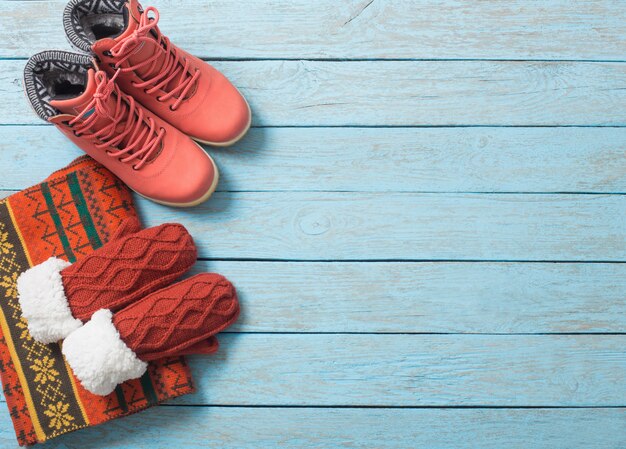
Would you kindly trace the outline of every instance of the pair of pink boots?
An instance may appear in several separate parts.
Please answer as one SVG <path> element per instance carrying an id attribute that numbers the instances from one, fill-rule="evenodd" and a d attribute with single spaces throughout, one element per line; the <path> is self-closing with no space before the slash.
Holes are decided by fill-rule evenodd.
<path id="1" fill-rule="evenodd" d="M 87 54 L 58 51 L 45 51 L 30 57 L 24 71 L 24 87 L 32 107 L 41 118 L 53 124 L 88 154 L 108 168 L 137 193 L 158 203 L 179 207 L 195 206 L 209 198 L 217 186 L 219 175 L 215 163 L 196 142 L 218 146 L 228 146 L 242 138 L 251 125 L 251 112 L 246 100 L 224 75 L 208 64 L 173 45 L 158 29 L 159 12 L 151 6 L 144 11 L 136 0 L 71 0 L 64 12 L 64 28 L 70 43 Z"/>

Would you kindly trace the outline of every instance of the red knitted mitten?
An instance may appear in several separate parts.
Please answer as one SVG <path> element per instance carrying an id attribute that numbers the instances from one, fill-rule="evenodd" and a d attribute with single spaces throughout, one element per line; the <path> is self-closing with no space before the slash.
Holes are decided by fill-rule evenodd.
<path id="1" fill-rule="evenodd" d="M 162 357 L 170 357 L 192 355 L 209 355 L 213 354 L 217 352 L 219 348 L 218 340 L 216 336 L 212 336 L 207 339 L 201 341 L 183 349 L 179 351 L 165 352 Z"/>
<path id="2" fill-rule="evenodd" d="M 142 228 L 139 220 L 136 216 L 132 216 L 125 219 L 121 222 L 119 226 L 113 233 L 110 237 L 108 241 L 112 241 L 117 240 L 126 236 L 132 234 L 139 232 Z"/>
<path id="3" fill-rule="evenodd" d="M 97 311 L 88 323 L 71 333 L 63 343 L 63 353 L 76 376 L 87 390 L 98 395 L 108 395 L 120 382 L 140 377 L 145 371 L 148 361 L 171 355 L 188 354 L 193 350 L 204 353 L 213 346 L 210 338 L 230 325 L 238 318 L 239 306 L 234 286 L 221 275 L 203 273 L 153 293 L 114 314 L 106 309 Z"/>
<path id="4" fill-rule="evenodd" d="M 43 343 L 50 343 L 63 339 L 72 331 L 78 328 L 98 310 L 104 308 L 115 311 L 169 284 L 191 268 L 195 262 L 197 253 L 193 240 L 185 228 L 178 224 L 167 224 L 131 233 L 136 227 L 131 223 L 125 223 L 117 233 L 120 238 L 111 241 L 89 255 L 73 264 L 54 257 L 26 271 L 19 277 L 17 285 L 20 304 L 32 337 Z"/>

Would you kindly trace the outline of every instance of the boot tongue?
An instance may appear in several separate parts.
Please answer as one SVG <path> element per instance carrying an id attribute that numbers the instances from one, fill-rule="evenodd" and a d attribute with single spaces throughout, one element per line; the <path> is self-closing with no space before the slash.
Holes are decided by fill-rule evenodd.
<path id="1" fill-rule="evenodd" d="M 166 53 L 161 51 L 161 44 L 157 40 L 153 34 L 149 32 L 146 36 L 154 40 L 153 44 L 143 42 L 133 49 L 131 55 L 128 59 L 129 64 L 134 66 L 140 64 L 158 52 L 160 56 L 153 63 L 144 65 L 135 70 L 136 74 L 143 79 L 150 79 L 157 75 L 165 64 L 167 56 Z M 124 18 L 126 25 L 126 29 L 118 36 L 112 39 L 118 43 L 132 36 L 139 26 L 139 19 L 144 12 L 140 8 L 137 0 L 132 0 L 126 3 L 124 11 Z M 180 77 L 178 75 L 165 86 L 165 91 L 170 91 L 175 88 L 178 84 Z"/>
<path id="2" fill-rule="evenodd" d="M 53 107 L 64 113 L 76 116 L 81 115 L 93 100 L 93 96 L 96 92 L 97 88 L 96 73 L 94 69 L 89 69 L 87 75 L 87 84 L 83 93 L 76 97 L 64 100 L 54 100 L 50 102 Z M 105 116 L 99 118 L 93 124 L 92 129 L 97 130 L 111 123 L 110 119 Z M 116 101 L 113 96 L 108 97 L 106 104 L 112 116 L 116 106 Z M 95 112 L 95 105 L 81 117 L 81 121 L 86 119 Z M 123 129 L 123 123 L 119 123 L 117 128 Z"/>
<path id="3" fill-rule="evenodd" d="M 131 5 L 132 2 L 127 2 L 124 6 L 123 13 L 123 17 L 125 25 L 125 29 L 117 36 L 112 38 L 115 42 L 119 42 L 132 35 L 134 31 L 138 28 L 139 24 L 139 18 L 142 13 L 136 4 Z"/>
<path id="4" fill-rule="evenodd" d="M 123 33 L 113 39 L 116 43 L 120 42 L 131 36 L 136 31 L 139 26 L 138 19 L 143 13 L 139 8 L 137 2 L 127 2 L 125 6 L 124 15 L 126 23 L 126 28 Z M 131 55 L 128 60 L 131 66 L 138 64 L 153 56 L 155 52 L 160 51 L 160 45 L 151 33 L 147 33 L 147 37 L 154 39 L 154 44 L 150 44 L 144 42 L 140 44 L 133 50 Z M 159 70 L 165 61 L 166 54 L 161 51 L 161 56 L 152 64 L 147 64 L 134 71 L 142 78 L 152 78 Z"/>
<path id="5" fill-rule="evenodd" d="M 78 96 L 67 100 L 54 100 L 49 103 L 63 113 L 75 116 L 85 113 L 81 118 L 81 122 L 87 119 L 91 114 L 95 113 L 95 105 L 89 110 L 85 112 L 85 110 L 93 100 L 93 96 L 97 91 L 98 84 L 96 78 L 96 73 L 94 69 L 89 69 L 87 75 L 87 84 L 84 92 Z M 90 130 L 95 133 L 111 123 L 111 119 L 105 116 L 98 116 L 96 121 L 90 126 Z M 122 105 L 125 110 L 125 114 L 122 119 L 116 126 L 115 130 L 118 134 L 125 130 L 130 112 L 129 107 L 123 100 Z M 114 116 L 117 105 L 117 98 L 113 95 L 109 95 L 104 104 L 110 116 Z M 117 146 L 120 149 L 128 145 L 130 137 L 133 133 L 128 133 Z M 154 152 L 147 161 L 149 162 L 153 160 L 158 156 L 159 152 Z M 106 72 L 100 72 L 102 76 L 106 77 Z"/>
<path id="6" fill-rule="evenodd" d="M 63 113 L 75 116 L 81 115 L 93 100 L 93 96 L 96 92 L 97 88 L 96 73 L 94 69 L 89 69 L 87 75 L 87 84 L 84 92 L 76 97 L 64 100 L 54 100 L 50 102 L 51 106 L 57 109 Z M 94 132 L 110 124 L 111 120 L 105 116 L 100 116 L 93 124 L 90 129 Z M 116 100 L 114 96 L 110 94 L 105 104 L 110 114 L 113 115 L 116 107 Z M 91 114 L 95 113 L 95 105 L 93 105 L 91 110 L 87 111 L 81 118 L 81 122 L 88 118 Z M 115 127 L 118 132 L 123 131 L 126 123 L 124 119 Z M 123 144 L 126 144 L 127 139 L 124 139 Z M 102 74 L 106 76 L 103 71 Z"/>

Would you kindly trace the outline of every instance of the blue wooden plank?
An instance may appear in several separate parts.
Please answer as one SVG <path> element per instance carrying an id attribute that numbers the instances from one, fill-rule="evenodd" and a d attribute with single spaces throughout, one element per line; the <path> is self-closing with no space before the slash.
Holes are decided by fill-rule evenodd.
<path id="1" fill-rule="evenodd" d="M 257 126 L 457 126 L 473 125 L 488 126 L 625 126 L 626 119 L 626 63 L 453 61 L 216 61 L 214 65 L 223 71 L 248 98 L 253 112 L 253 123 Z M 24 61 L 0 60 L 0 85 L 4 86 L 3 107 L 0 111 L 0 124 L 41 124 L 41 120 L 33 113 L 24 98 L 21 83 Z"/>
<path id="2" fill-rule="evenodd" d="M 160 407 L 97 427 L 65 435 L 39 447 L 47 449 L 107 449 L 235 448 L 312 448 L 377 448 L 382 449 L 422 447 L 432 449 L 457 449 L 463 447 L 478 449 L 506 448 L 513 449 L 550 449 L 561 448 L 616 449 L 626 447 L 626 439 L 623 430 L 626 419 L 626 409 L 338 409 L 227 408 L 199 407 Z M 17 448 L 7 413 L 1 413 L 0 418 L 0 445 L 4 448 Z"/>
<path id="3" fill-rule="evenodd" d="M 220 259 L 343 260 L 582 261 L 626 261 L 626 197 L 621 195 L 547 195 L 366 193 L 308 192 L 244 192 L 240 193 L 217 193 L 211 200 L 195 208 L 183 210 L 161 206 L 141 198 L 137 199 L 138 207 L 146 225 L 152 226 L 167 222 L 179 222 L 186 226 L 194 237 L 201 258 Z M 2 192 L 0 196 L 6 196 L 11 192 Z"/>
<path id="4" fill-rule="evenodd" d="M 626 5 L 618 0 L 528 2 L 523 0 L 512 0 L 505 2 L 477 2 L 470 0 L 379 0 L 375 1 L 297 0 L 277 3 L 269 0 L 236 2 L 195 0 L 143 0 L 144 6 L 155 5 L 161 9 L 161 28 L 175 43 L 197 55 L 216 58 L 435 58 L 534 59 L 608 59 L 623 60 L 626 48 L 623 32 L 623 19 L 626 14 Z M 25 57 L 44 48 L 66 48 L 61 25 L 61 15 L 66 0 L 38 2 L 23 0 L 0 3 L 0 40 L 3 44 L 0 57 Z"/>
<path id="5" fill-rule="evenodd" d="M 219 337 L 222 349 L 213 357 L 191 357 L 192 372 L 196 375 L 197 394 L 175 399 L 176 404 L 226 405 L 393 406 L 626 406 L 626 355 L 623 350 L 626 340 L 626 335 L 514 335 L 500 336 L 478 335 L 388 335 L 342 334 L 321 335 L 281 334 L 227 334 Z M 406 313 L 419 313 L 419 310 L 401 310 Z"/>
<path id="6" fill-rule="evenodd" d="M 218 191 L 274 191 L 306 190 L 442 192 L 626 192 L 626 129 L 621 128 L 357 128 L 255 128 L 235 147 L 227 149 L 207 148 L 222 172 Z M 3 161 L 12 165 L 0 179 L 0 190 L 21 189 L 40 181 L 52 172 L 83 153 L 59 132 L 50 127 L 30 126 L 1 126 L 0 131 L 0 153 Z"/>
<path id="7" fill-rule="evenodd" d="M 178 405 L 262 406 L 443 407 L 626 407 L 626 356 L 623 351 L 626 335 L 383 335 L 361 334 L 231 334 L 220 335 L 220 351 L 214 356 L 189 358 L 198 393 L 173 400 Z"/>
<path id="8" fill-rule="evenodd" d="M 163 14 L 163 29 L 187 49 L 212 58 L 450 58 L 464 61 L 319 61 L 247 61 L 215 62 L 250 98 L 257 126 L 382 126 L 376 129 L 257 129 L 234 150 L 215 151 L 225 180 L 216 199 L 193 211 L 174 211 L 139 201 L 146 222 L 183 221 L 192 230 L 204 258 L 340 259 L 588 260 L 626 261 L 624 195 L 429 195 L 414 192 L 625 192 L 624 129 L 515 129 L 508 126 L 625 126 L 625 63 L 523 62 L 517 59 L 624 59 L 623 3 L 611 1 L 528 3 L 397 1 L 295 2 L 221 2 L 154 0 L 158 6 L 178 14 Z M 52 442 L 49 447 L 288 447 L 461 447 L 528 447 L 531 434 L 536 447 L 624 447 L 625 409 L 340 409 L 332 406 L 625 406 L 626 360 L 624 353 L 625 264 L 431 263 L 306 263 L 210 261 L 196 267 L 224 272 L 239 286 L 245 313 L 233 332 L 221 337 L 222 351 L 214 358 L 191 358 L 200 393 L 177 401 L 187 405 L 228 404 L 236 407 L 164 407 Z M 0 153 L 12 170 L 0 182 L 0 189 L 18 189 L 39 180 L 74 152 L 50 127 L 0 127 Z M 58 16 L 66 0 L 0 2 L 0 56 L 24 57 L 62 38 Z M 0 62 L 3 104 L 0 123 L 39 124 L 21 96 L 21 60 Z M 418 332 L 488 333 L 613 332 L 620 335 L 403 335 Z M 12 445 L 8 415 L 4 412 L 0 447 Z M 386 126 L 448 126 L 469 125 L 463 129 L 390 129 Z M 331 408 L 264 408 L 283 404 L 299 406 L 323 405 Z M 212 42 L 206 40 L 207 17 L 220 18 L 211 24 Z M 279 332 L 328 332 L 340 334 L 284 335 Z M 508 59 L 502 62 L 464 59 Z M 406 14 L 414 8 L 427 14 Z M 383 331 L 401 335 L 372 335 Z"/>
<path id="9" fill-rule="evenodd" d="M 239 258 L 333 260 L 362 259 L 459 260 L 572 260 L 626 261 L 626 197 L 618 195 L 512 195 L 378 194 L 283 192 L 265 193 L 218 193 L 212 200 L 192 210 L 179 211 L 142 200 L 138 204 L 146 223 L 152 225 L 170 221 L 182 222 L 195 237 L 202 258 Z"/>
<path id="10" fill-rule="evenodd" d="M 363 263 L 212 261 L 200 260 L 188 275 L 200 272 L 218 272 L 229 278 L 236 286 L 242 309 L 240 319 L 227 331 L 231 332 L 342 333 L 456 333 L 465 334 L 626 333 L 626 264 L 602 263 L 452 263 L 373 262 Z"/>
<path id="11" fill-rule="evenodd" d="M 324 332 L 415 333 L 439 332 L 446 333 L 555 333 L 626 332 L 626 264 L 410 263 L 294 263 L 199 261 L 192 272 L 213 271 L 226 275 L 236 286 L 243 311 L 239 321 L 230 330 L 234 332 Z"/>

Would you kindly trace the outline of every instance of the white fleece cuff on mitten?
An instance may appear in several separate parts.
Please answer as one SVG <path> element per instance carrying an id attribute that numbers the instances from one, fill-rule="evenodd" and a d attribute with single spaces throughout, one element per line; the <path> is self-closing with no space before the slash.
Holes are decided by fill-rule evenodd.
<path id="1" fill-rule="evenodd" d="M 101 309 L 94 314 L 89 322 L 69 335 L 63 343 L 62 350 L 68 363 L 84 388 L 94 394 L 104 396 L 113 392 L 116 386 L 125 381 L 141 377 L 147 369 L 147 363 L 137 358 L 136 354 L 121 340 L 119 333 L 112 322 L 112 311 L 105 309 Z"/>
<path id="2" fill-rule="evenodd" d="M 44 262 L 29 269 L 20 275 L 17 281 L 18 298 L 24 318 L 26 318 L 31 336 L 37 341 L 47 344 L 61 340 L 74 330 L 82 326 L 82 322 L 73 317 L 65 293 L 60 272 L 71 264 L 59 258 L 52 257 Z"/>

